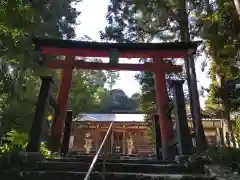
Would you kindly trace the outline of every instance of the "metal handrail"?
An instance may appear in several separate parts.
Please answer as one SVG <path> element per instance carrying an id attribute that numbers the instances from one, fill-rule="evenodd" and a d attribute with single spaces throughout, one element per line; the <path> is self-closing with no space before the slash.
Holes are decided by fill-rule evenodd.
<path id="1" fill-rule="evenodd" d="M 93 159 L 93 160 L 85 177 L 84 180 L 88 180 L 92 171 L 94 167 L 96 162 L 97 162 L 98 157 L 107 139 L 110 133 L 114 122 L 111 122 L 111 123 L 105 136 L 100 146 L 100 147 L 97 152 L 94 158 Z"/>

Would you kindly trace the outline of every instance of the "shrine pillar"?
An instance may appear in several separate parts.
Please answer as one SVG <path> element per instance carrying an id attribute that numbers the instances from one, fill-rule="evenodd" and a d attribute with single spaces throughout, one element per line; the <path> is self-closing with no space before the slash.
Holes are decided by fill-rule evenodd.
<path id="1" fill-rule="evenodd" d="M 58 91 L 57 103 L 59 106 L 60 112 L 59 114 L 55 114 L 52 126 L 51 135 L 51 144 L 54 151 L 58 151 L 58 149 L 60 146 L 62 136 L 63 126 L 65 119 L 66 112 L 68 99 L 69 90 L 70 90 L 72 84 L 72 80 L 73 66 L 74 57 L 66 57 L 66 60 L 67 62 L 62 72 L 62 76 L 61 81 L 59 92 Z"/>
<path id="2" fill-rule="evenodd" d="M 155 139 L 155 148 L 157 159 L 158 160 L 162 160 L 162 154 L 161 149 L 162 147 L 161 134 L 160 126 L 159 121 L 159 115 L 154 115 L 154 123 Z"/>
<path id="3" fill-rule="evenodd" d="M 185 100 L 184 96 L 183 87 L 184 80 L 172 80 L 170 81 L 173 91 L 173 95 L 174 99 L 173 99 L 175 110 L 176 131 L 176 133 L 177 137 L 176 137 L 178 144 L 178 149 L 179 155 L 187 155 L 193 153 L 193 149 L 192 140 L 189 129 L 188 124 L 186 113 L 185 104 Z"/>
<path id="4" fill-rule="evenodd" d="M 49 105 L 49 101 L 51 94 L 51 87 L 53 83 L 55 83 L 54 79 L 51 77 L 42 77 L 42 83 L 38 97 L 38 100 L 36 105 L 36 109 L 34 115 L 34 117 L 31 129 L 29 136 L 29 140 L 26 151 L 29 152 L 40 152 L 40 146 L 41 142 L 43 125 L 46 117 L 47 111 Z"/>
<path id="5" fill-rule="evenodd" d="M 72 117 L 73 115 L 71 114 L 73 114 L 71 110 L 68 110 L 66 113 L 66 119 L 64 129 L 63 141 L 62 143 L 61 154 L 62 156 L 66 156 L 69 150 L 69 144 L 71 133 L 71 131 L 72 119 L 73 121 Z"/>
<path id="6" fill-rule="evenodd" d="M 126 150 L 126 131 L 124 129 L 123 134 L 123 151 L 122 151 L 125 156 Z"/>
<path id="7" fill-rule="evenodd" d="M 173 160 L 175 155 L 173 151 L 173 147 L 169 147 L 169 143 L 173 140 L 173 124 L 171 120 L 167 117 L 165 112 L 169 101 L 167 90 L 165 76 L 165 72 L 163 68 L 164 64 L 163 60 L 159 59 L 153 59 L 153 61 L 155 68 L 154 73 L 155 77 L 156 97 L 156 102 L 158 107 L 159 117 L 159 121 L 161 134 L 162 146 L 162 154 L 163 160 Z"/>

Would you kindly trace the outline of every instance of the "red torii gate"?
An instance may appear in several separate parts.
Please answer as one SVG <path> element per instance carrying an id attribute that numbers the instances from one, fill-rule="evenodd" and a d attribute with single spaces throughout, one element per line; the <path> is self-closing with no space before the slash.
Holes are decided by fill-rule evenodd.
<path id="1" fill-rule="evenodd" d="M 69 90 L 71 87 L 73 69 L 109 70 L 147 71 L 155 73 L 156 95 L 156 99 L 159 110 L 159 117 L 162 141 L 163 153 L 164 158 L 167 158 L 168 151 L 167 148 L 167 144 L 173 137 L 173 131 L 172 122 L 166 117 L 165 112 L 168 105 L 168 95 L 166 87 L 165 73 L 180 72 L 183 68 L 178 65 L 174 65 L 164 62 L 161 58 L 182 58 L 186 55 L 195 53 L 199 42 L 192 42 L 186 43 L 182 42 L 166 43 L 109 43 L 89 42 L 65 40 L 36 38 L 33 40 L 39 50 L 41 50 L 44 54 L 58 55 L 62 55 L 66 56 L 65 60 L 55 60 L 48 63 L 48 67 L 54 69 L 63 69 L 62 78 L 57 100 L 60 107 L 60 116 L 55 116 L 54 120 L 55 122 L 52 128 L 52 135 L 60 141 L 62 134 L 65 113 L 67 105 Z M 113 53 L 115 51 L 115 62 L 110 59 L 110 63 L 88 62 L 77 60 L 75 60 L 75 56 L 88 57 L 110 57 Z M 141 64 L 117 64 L 118 57 L 123 58 L 152 58 L 154 62 Z"/>

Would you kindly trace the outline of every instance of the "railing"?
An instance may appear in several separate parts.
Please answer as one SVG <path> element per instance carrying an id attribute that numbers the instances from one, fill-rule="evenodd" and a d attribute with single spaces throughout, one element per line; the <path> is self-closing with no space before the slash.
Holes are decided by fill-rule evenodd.
<path id="1" fill-rule="evenodd" d="M 84 180 L 88 180 L 95 165 L 97 161 L 98 157 L 101 152 L 102 148 L 103 148 L 108 137 L 111 131 L 113 124 L 113 122 L 112 122 L 109 127 L 107 132 L 101 144 L 99 149 L 98 150 L 94 158 L 93 159 L 93 160 L 85 177 Z M 105 167 L 105 162 L 104 165 Z"/>

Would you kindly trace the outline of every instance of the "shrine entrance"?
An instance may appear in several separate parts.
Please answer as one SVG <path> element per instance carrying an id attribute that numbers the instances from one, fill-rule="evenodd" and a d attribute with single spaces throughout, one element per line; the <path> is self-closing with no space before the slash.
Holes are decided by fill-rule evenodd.
<path id="1" fill-rule="evenodd" d="M 162 58 L 182 58 L 186 55 L 195 53 L 199 42 L 191 42 L 187 43 L 183 42 L 161 43 L 108 43 L 88 42 L 74 41 L 68 40 L 48 39 L 34 38 L 34 42 L 39 50 L 45 54 L 65 56 L 65 60 L 53 60 L 47 64 L 47 68 L 58 69 L 62 69 L 62 78 L 57 99 L 57 103 L 60 109 L 60 113 L 55 114 L 52 126 L 52 138 L 56 144 L 56 147 L 59 147 L 62 135 L 63 126 L 67 107 L 68 95 L 72 82 L 72 74 L 74 69 L 106 70 L 116 70 L 139 71 L 153 72 L 155 76 L 156 98 L 159 113 L 158 120 L 160 128 L 162 147 L 162 153 L 163 159 L 168 159 L 172 157 L 169 145 L 174 136 L 173 129 L 173 125 L 171 119 L 165 114 L 169 103 L 168 92 L 167 94 L 165 75 L 167 73 L 177 73 L 182 71 L 182 66 L 170 64 Z M 122 64 L 118 63 L 119 58 L 151 58 L 153 61 L 143 64 Z M 83 57 L 90 57 L 109 58 L 109 63 L 91 62 L 87 62 L 75 59 L 76 56 Z"/>
<path id="2" fill-rule="evenodd" d="M 125 149 L 124 140 L 124 132 L 120 131 L 112 131 L 112 132 L 108 138 L 106 142 L 106 148 L 108 152 L 108 153 L 115 154 L 120 154 L 124 153 L 124 147 Z M 106 131 L 101 131 L 100 134 L 100 138 L 101 140 L 99 141 L 98 146 L 101 144 L 106 134 Z"/>
<path id="3" fill-rule="evenodd" d="M 113 151 L 111 150 L 112 146 L 112 140 L 111 136 L 108 136 L 107 140 L 106 141 L 105 147 L 104 148 L 106 149 L 103 149 L 109 153 L 109 154 Z M 107 132 L 108 131 L 101 131 L 100 134 L 100 141 L 98 143 L 98 147 L 97 145 L 98 149 L 101 144 Z"/>
<path id="4" fill-rule="evenodd" d="M 115 154 L 121 154 L 123 153 L 124 145 L 124 132 L 118 131 L 120 132 L 116 131 L 113 131 L 113 136 L 112 149 L 112 153 Z"/>

